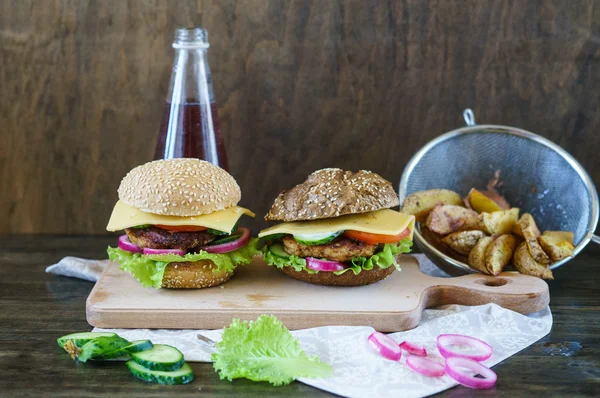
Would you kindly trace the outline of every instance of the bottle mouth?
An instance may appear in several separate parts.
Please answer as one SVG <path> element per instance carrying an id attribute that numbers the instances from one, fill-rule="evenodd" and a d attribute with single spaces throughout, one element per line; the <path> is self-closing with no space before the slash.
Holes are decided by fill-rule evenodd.
<path id="1" fill-rule="evenodd" d="M 175 30 L 175 36 L 173 44 L 173 48 L 209 48 L 208 33 L 205 29 L 199 28 L 180 28 Z"/>

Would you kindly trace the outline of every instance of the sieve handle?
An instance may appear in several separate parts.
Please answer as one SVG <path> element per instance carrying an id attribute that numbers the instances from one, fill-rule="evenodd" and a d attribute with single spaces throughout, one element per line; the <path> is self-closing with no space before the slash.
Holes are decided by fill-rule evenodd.
<path id="1" fill-rule="evenodd" d="M 597 244 L 600 244 L 600 236 L 593 234 L 592 235 L 591 239 L 592 241 L 593 242 Z"/>
<path id="2" fill-rule="evenodd" d="M 463 111 L 463 117 L 467 126 L 474 126 L 476 125 L 475 116 L 473 110 L 470 108 L 468 108 Z"/>

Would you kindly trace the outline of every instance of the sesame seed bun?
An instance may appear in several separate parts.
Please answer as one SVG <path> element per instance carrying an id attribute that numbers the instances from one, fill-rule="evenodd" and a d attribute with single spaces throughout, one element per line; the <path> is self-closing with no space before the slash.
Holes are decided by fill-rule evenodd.
<path id="1" fill-rule="evenodd" d="M 210 260 L 202 260 L 193 262 L 181 262 L 169 263 L 165 268 L 161 288 L 189 289 L 194 289 L 205 288 L 219 285 L 229 280 L 233 274 L 223 271 L 212 272 L 217 266 Z"/>
<path id="2" fill-rule="evenodd" d="M 289 221 L 310 220 L 335 217 L 347 214 L 363 213 L 399 206 L 399 199 L 390 182 L 373 172 L 362 170 L 355 173 L 335 168 L 329 168 L 316 171 L 309 175 L 307 180 L 289 190 L 283 192 L 278 196 L 269 212 L 264 219 L 268 221 Z"/>
<path id="3" fill-rule="evenodd" d="M 228 208 L 237 204 L 241 198 L 240 188 L 234 178 L 224 170 L 217 166 L 203 160 L 188 158 L 178 159 L 158 160 L 141 165 L 130 171 L 122 180 L 118 190 L 119 199 L 126 204 L 137 208 L 142 211 L 155 214 L 177 216 L 193 216 L 207 214 Z"/>
<path id="4" fill-rule="evenodd" d="M 336 275 L 332 272 L 319 272 L 315 274 L 310 274 L 305 271 L 296 271 L 292 266 L 286 266 L 278 270 L 295 279 L 306 282 L 319 285 L 340 286 L 358 286 L 371 284 L 384 279 L 390 275 L 395 270 L 394 266 L 383 269 L 379 267 L 375 267 L 370 270 L 362 270 L 357 276 L 351 271 L 347 271 L 340 275 Z"/>

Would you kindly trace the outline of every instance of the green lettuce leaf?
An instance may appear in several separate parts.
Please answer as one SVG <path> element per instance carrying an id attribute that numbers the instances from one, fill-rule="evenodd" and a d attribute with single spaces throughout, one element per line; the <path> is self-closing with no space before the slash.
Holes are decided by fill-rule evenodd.
<path id="1" fill-rule="evenodd" d="M 317 356 L 309 357 L 302 349 L 299 343 L 276 317 L 268 315 L 262 315 L 255 321 L 241 321 L 235 318 L 229 327 L 225 328 L 222 335 L 222 340 L 215 345 L 216 351 L 212 356 L 213 364 L 221 379 L 247 378 L 254 381 L 267 381 L 276 386 L 288 384 L 298 377 L 326 377 L 332 373 L 331 365 L 321 362 Z"/>
<path id="2" fill-rule="evenodd" d="M 410 253 L 413 242 L 407 238 L 395 244 L 385 244 L 382 250 L 370 257 L 354 257 L 351 261 L 352 266 L 350 267 L 354 272 L 356 274 L 360 273 L 360 269 L 371 270 L 375 265 L 385 270 L 391 266 L 393 266 L 399 271 L 401 271 L 400 265 L 396 261 L 395 256 L 405 253 Z M 346 270 L 340 272 L 345 272 Z"/>
<path id="3" fill-rule="evenodd" d="M 273 254 L 270 250 L 268 246 L 263 246 L 263 258 L 265 262 L 269 265 L 274 266 L 280 269 L 284 267 L 289 266 L 293 267 L 295 271 L 299 272 L 304 270 L 310 273 L 315 273 L 319 272 L 306 268 L 306 260 L 303 258 L 295 255 L 291 255 L 286 259 Z"/>
<path id="4" fill-rule="evenodd" d="M 334 274 L 339 275 L 351 270 L 355 275 L 359 274 L 362 270 L 371 270 L 375 266 L 385 269 L 394 266 L 399 272 L 401 269 L 395 258 L 399 254 L 410 252 L 413 242 L 407 238 L 395 244 L 385 244 L 380 252 L 375 253 L 372 257 L 355 257 L 348 263 L 349 267 L 341 271 L 334 272 Z M 306 259 L 291 254 L 288 259 L 281 258 L 271 253 L 267 245 L 263 249 L 263 259 L 267 264 L 278 268 L 282 268 L 286 266 L 292 266 L 296 272 L 305 271 L 310 274 L 314 274 L 320 272 L 306 268 Z"/>
<path id="5" fill-rule="evenodd" d="M 258 240 L 253 237 L 248 244 L 241 248 L 228 253 L 216 254 L 201 251 L 197 253 L 189 253 L 183 256 L 171 254 L 151 255 L 144 255 L 125 251 L 118 248 L 108 247 L 107 252 L 110 260 L 119 263 L 122 271 L 127 271 L 145 287 L 161 288 L 165 267 L 172 262 L 179 262 L 198 261 L 207 259 L 213 261 L 217 268 L 215 271 L 233 272 L 238 265 L 243 264 L 248 264 L 252 259 L 253 255 L 257 253 L 257 248 Z"/>

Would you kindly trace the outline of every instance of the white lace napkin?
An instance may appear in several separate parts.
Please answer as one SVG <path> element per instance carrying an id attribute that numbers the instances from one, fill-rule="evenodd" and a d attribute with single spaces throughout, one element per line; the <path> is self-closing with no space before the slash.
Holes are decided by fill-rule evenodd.
<path id="1" fill-rule="evenodd" d="M 334 370 L 333 376 L 321 379 L 299 378 L 301 382 L 332 393 L 349 397 L 423 397 L 451 388 L 457 384 L 447 376 L 432 378 L 419 375 L 405 365 L 406 352 L 399 363 L 382 358 L 368 345 L 367 338 L 375 329 L 368 327 L 331 326 L 292 331 L 308 354 L 318 356 L 324 361 L 332 365 Z M 472 307 L 453 305 L 425 310 L 420 325 L 413 330 L 389 334 L 398 343 L 406 340 L 426 347 L 429 358 L 444 362 L 436 347 L 436 337 L 443 333 L 455 333 L 464 334 L 484 340 L 493 347 L 494 355 L 483 364 L 493 366 L 527 347 L 549 333 L 552 325 L 552 316 L 549 309 L 526 316 L 503 308 L 494 304 Z M 219 342 L 222 330 L 207 330 L 97 329 L 93 331 L 112 331 L 129 340 L 148 339 L 155 343 L 173 345 L 183 352 L 186 360 L 193 362 L 209 362 L 213 349 L 197 340 L 195 336 L 199 333 Z"/>
<path id="2" fill-rule="evenodd" d="M 77 278 L 86 280 L 96 282 L 106 267 L 111 262 L 108 259 L 102 260 L 84 259 L 76 257 L 66 256 L 57 263 L 47 267 L 46 272 L 58 275 Z"/>

